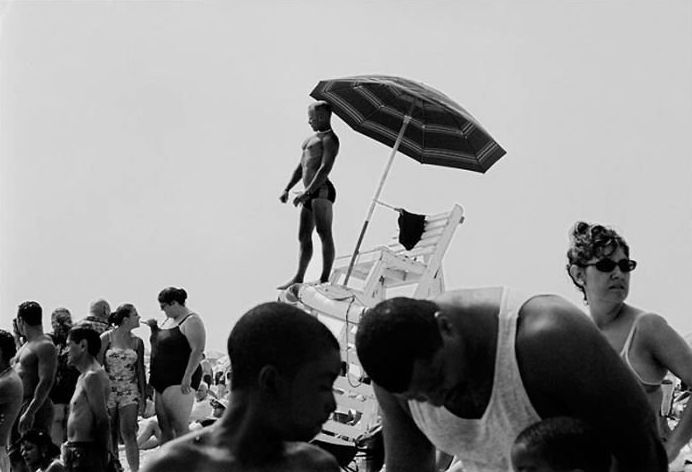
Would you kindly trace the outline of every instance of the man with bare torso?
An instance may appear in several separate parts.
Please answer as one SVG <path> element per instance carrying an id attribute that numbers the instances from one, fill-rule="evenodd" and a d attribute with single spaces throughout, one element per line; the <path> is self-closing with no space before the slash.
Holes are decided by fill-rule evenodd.
<path id="1" fill-rule="evenodd" d="M 22 404 L 23 392 L 23 387 L 22 382 L 15 370 L 11 366 L 10 362 L 16 353 L 16 347 L 13 335 L 4 330 L 0 330 L 0 471 L 10 471 L 10 464 L 6 449 L 7 447 L 11 429 L 19 413 Z"/>
<path id="2" fill-rule="evenodd" d="M 338 342 L 329 329 L 316 318 L 291 305 L 273 302 L 257 306 L 242 316 L 234 326 L 227 343 L 232 370 L 232 377 L 230 401 L 222 417 L 212 425 L 178 438 L 165 444 L 158 455 L 144 466 L 145 472 L 243 472 L 247 471 L 318 472 L 338 472 L 339 468 L 335 459 L 324 450 L 307 442 L 317 434 L 336 406 L 333 393 L 333 384 L 340 371 L 341 361 Z"/>
<path id="3" fill-rule="evenodd" d="M 106 404 L 110 388 L 108 376 L 96 359 L 101 347 L 100 337 L 93 329 L 78 327 L 72 329 L 68 337 L 68 362 L 79 370 L 80 374 L 70 405 L 67 427 L 67 440 L 63 454 L 67 472 L 105 472 L 108 456 L 110 432 L 109 421 Z"/>
<path id="4" fill-rule="evenodd" d="M 301 159 L 288 184 L 280 196 L 280 202 L 287 203 L 290 189 L 302 179 L 305 189 L 292 200 L 295 206 L 302 205 L 299 226 L 299 241 L 300 245 L 298 270 L 293 278 L 277 288 L 284 289 L 295 283 L 302 283 L 313 252 L 312 237 L 313 230 L 316 230 L 322 244 L 323 269 L 320 278 L 320 282 L 328 282 L 335 254 L 332 232 L 332 206 L 336 197 L 335 188 L 328 178 L 339 149 L 339 140 L 331 128 L 331 108 L 328 103 L 320 101 L 310 105 L 308 109 L 308 122 L 315 133 L 303 142 Z"/>
<path id="5" fill-rule="evenodd" d="M 31 429 L 43 429 L 49 432 L 53 418 L 53 404 L 49 398 L 49 394 L 55 378 L 57 363 L 57 351 L 50 337 L 44 334 L 42 324 L 42 308 L 36 301 L 27 301 L 20 305 L 17 313 L 16 324 L 20 335 L 27 340 L 19 349 L 14 360 L 14 368 L 22 381 L 23 387 L 23 398 L 20 413 L 12 429 L 10 440 L 9 454 L 13 472 L 28 470 L 20 452 L 20 440 L 22 435 Z"/>

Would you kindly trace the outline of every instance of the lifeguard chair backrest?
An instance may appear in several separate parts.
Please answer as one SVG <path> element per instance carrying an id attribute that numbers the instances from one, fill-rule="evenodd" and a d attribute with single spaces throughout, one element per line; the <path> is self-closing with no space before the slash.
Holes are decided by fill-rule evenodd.
<path id="1" fill-rule="evenodd" d="M 455 204 L 451 211 L 432 215 L 426 216 L 425 221 L 425 228 L 420 240 L 412 249 L 407 250 L 398 241 L 398 234 L 394 235 L 392 239 L 387 245 L 390 250 L 396 253 L 405 255 L 410 258 L 418 260 L 422 259 L 427 264 L 431 263 L 430 259 L 435 255 L 441 252 L 440 261 L 450 242 L 458 224 L 462 223 L 464 218 L 463 208 L 459 205 Z"/>

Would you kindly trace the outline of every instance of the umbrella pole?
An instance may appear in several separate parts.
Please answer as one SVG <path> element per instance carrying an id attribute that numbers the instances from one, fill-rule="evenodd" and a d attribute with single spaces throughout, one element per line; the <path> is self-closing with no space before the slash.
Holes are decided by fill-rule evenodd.
<path id="1" fill-rule="evenodd" d="M 379 183 L 378 187 L 373 198 L 354 250 L 346 273 L 343 285 L 347 286 L 349 280 L 361 245 L 374 210 L 375 206 L 383 187 L 384 183 L 393 163 L 393 160 L 403 138 L 406 129 L 411 119 L 411 113 L 404 116 L 403 123 L 391 152 L 389 159 Z"/>

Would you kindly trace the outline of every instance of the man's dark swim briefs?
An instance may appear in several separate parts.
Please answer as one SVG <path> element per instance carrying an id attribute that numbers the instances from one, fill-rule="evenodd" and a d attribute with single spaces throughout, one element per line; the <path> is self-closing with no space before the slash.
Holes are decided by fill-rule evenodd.
<path id="1" fill-rule="evenodd" d="M 303 206 L 308 210 L 312 211 L 312 201 L 319 198 L 328 200 L 334 204 L 336 196 L 336 192 L 335 188 L 328 178 L 318 189 L 310 193 L 308 199 L 304 201 Z"/>

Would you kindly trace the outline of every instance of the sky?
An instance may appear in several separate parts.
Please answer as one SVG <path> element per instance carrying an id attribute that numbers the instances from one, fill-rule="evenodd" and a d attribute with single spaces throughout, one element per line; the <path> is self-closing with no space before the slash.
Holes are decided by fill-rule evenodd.
<path id="1" fill-rule="evenodd" d="M 0 327 L 9 329 L 18 304 L 28 299 L 39 301 L 48 315 L 56 306 L 68 307 L 76 320 L 86 315 L 91 301 L 104 297 L 114 306 L 131 301 L 144 317 L 161 317 L 157 293 L 167 285 L 186 288 L 189 307 L 206 321 L 208 349 L 223 350 L 232 325 L 251 306 L 277 298 L 276 286 L 292 277 L 297 263 L 298 210 L 277 201 L 300 157 L 300 144 L 311 132 L 306 120 L 309 94 L 319 80 L 372 73 L 402 76 L 425 83 L 445 93 L 473 114 L 508 153 L 485 174 L 425 165 L 398 154 L 380 199 L 416 213 L 436 214 L 461 203 L 466 215 L 443 261 L 447 288 L 508 285 L 539 293 L 558 293 L 583 308 L 581 297 L 564 270 L 569 230 L 577 219 L 611 225 L 626 238 L 639 265 L 632 276 L 629 303 L 664 316 L 682 334 L 692 331 L 692 317 L 686 295 L 692 286 L 692 201 L 689 139 L 692 122 L 692 1 L 557 1 L 553 0 L 379 1 L 58 1 L 0 1 Z M 342 144 L 331 177 L 338 191 L 333 216 L 337 254 L 351 254 L 390 149 L 355 132 L 335 116 L 332 125 Z M 396 213 L 378 207 L 362 247 L 381 245 L 396 231 Z M 316 280 L 321 266 L 318 238 L 307 279 Z"/>

